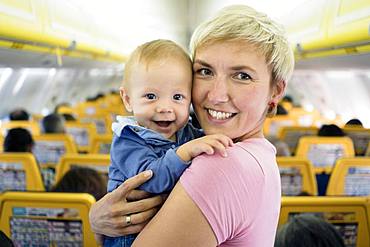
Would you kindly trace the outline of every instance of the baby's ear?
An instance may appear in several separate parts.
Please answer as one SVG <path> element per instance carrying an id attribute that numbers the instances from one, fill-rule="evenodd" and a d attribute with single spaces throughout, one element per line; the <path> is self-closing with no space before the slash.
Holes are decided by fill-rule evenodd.
<path id="1" fill-rule="evenodd" d="M 132 112 L 132 108 L 130 102 L 130 98 L 127 91 L 124 87 L 120 87 L 120 94 L 122 101 L 125 106 L 125 107 L 128 112 Z"/>

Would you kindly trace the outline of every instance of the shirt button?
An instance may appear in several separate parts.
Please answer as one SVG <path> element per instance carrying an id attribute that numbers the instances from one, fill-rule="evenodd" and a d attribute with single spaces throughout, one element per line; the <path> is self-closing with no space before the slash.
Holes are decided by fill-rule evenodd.
<path id="1" fill-rule="evenodd" d="M 135 126 L 134 130 L 135 132 L 139 132 L 139 128 L 136 128 Z"/>
<path id="2" fill-rule="evenodd" d="M 176 146 L 174 144 L 171 145 L 171 146 L 173 150 Z"/>

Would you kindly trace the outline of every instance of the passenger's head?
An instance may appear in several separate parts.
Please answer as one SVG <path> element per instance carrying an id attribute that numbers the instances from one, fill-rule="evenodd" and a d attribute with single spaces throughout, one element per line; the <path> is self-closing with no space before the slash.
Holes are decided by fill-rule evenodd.
<path id="1" fill-rule="evenodd" d="M 354 126 L 363 127 L 363 126 L 362 122 L 358 119 L 354 118 L 356 119 L 351 119 L 345 124 L 346 128 L 348 126 Z"/>
<path id="2" fill-rule="evenodd" d="M 13 111 L 9 114 L 9 119 L 12 121 L 26 121 L 30 119 L 30 116 L 28 112 L 24 109 L 17 109 Z"/>
<path id="3" fill-rule="evenodd" d="M 266 116 L 271 116 L 275 114 L 278 101 L 283 96 L 287 82 L 291 76 L 294 65 L 293 52 L 281 27 L 264 14 L 244 5 L 237 5 L 224 8 L 214 17 L 200 24 L 193 34 L 190 44 L 190 48 L 193 60 L 194 81 L 193 88 L 193 103 L 199 120 L 206 134 L 223 133 L 234 139 L 243 139 L 253 136 L 262 135 L 262 125 Z"/>
<path id="4" fill-rule="evenodd" d="M 288 111 L 284 108 L 285 107 L 280 104 L 277 105 L 277 110 L 276 115 L 288 115 Z"/>
<path id="5" fill-rule="evenodd" d="M 322 125 L 318 132 L 318 136 L 323 136 L 334 137 L 339 136 L 337 137 L 345 136 L 345 134 L 342 129 L 337 126 L 338 125 L 332 124 L 328 124 L 330 125 Z"/>
<path id="6" fill-rule="evenodd" d="M 42 119 L 42 129 L 44 133 L 65 133 L 65 120 L 62 115 L 54 113 L 53 113 L 46 116 Z"/>
<path id="7" fill-rule="evenodd" d="M 31 134 L 27 129 L 21 128 L 14 128 L 9 130 L 5 138 L 4 143 L 4 152 L 32 152 L 33 144 L 34 146 L 34 141 Z"/>
<path id="8" fill-rule="evenodd" d="M 137 47 L 131 55 L 125 66 L 124 79 L 122 87 L 120 89 L 121 96 L 127 110 L 133 113 L 139 124 L 146 127 L 154 130 L 160 133 L 167 138 L 173 138 L 176 131 L 185 125 L 189 118 L 189 110 L 191 98 L 192 76 L 191 60 L 187 54 L 180 46 L 173 42 L 168 40 L 155 40 Z"/>
<path id="9" fill-rule="evenodd" d="M 287 223 L 280 227 L 277 233 L 275 241 L 275 247 L 288 247 L 292 246 L 297 247 L 343 247 L 345 246 L 342 238 L 337 230 L 331 224 L 316 216 L 312 215 L 300 215 L 294 217 Z"/>
<path id="10" fill-rule="evenodd" d="M 53 192 L 65 192 L 84 193 L 88 193 L 94 196 L 96 200 L 98 200 L 103 197 L 106 193 L 106 182 L 103 176 L 95 170 L 89 168 L 77 167 L 79 168 L 74 168 L 68 171 L 62 178 L 51 190 Z"/>
<path id="11" fill-rule="evenodd" d="M 76 118 L 71 114 L 67 113 L 63 113 L 62 115 L 66 122 L 67 121 L 76 121 Z"/>
<path id="12" fill-rule="evenodd" d="M 282 98 L 282 102 L 286 102 L 294 104 L 293 103 L 293 99 L 290 95 L 286 95 Z"/>

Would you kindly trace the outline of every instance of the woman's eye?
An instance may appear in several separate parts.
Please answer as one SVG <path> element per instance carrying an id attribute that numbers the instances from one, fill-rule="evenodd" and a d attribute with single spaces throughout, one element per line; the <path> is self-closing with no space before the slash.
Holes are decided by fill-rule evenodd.
<path id="1" fill-rule="evenodd" d="M 199 69 L 197 72 L 197 74 L 198 74 L 202 76 L 208 76 L 212 75 L 212 71 L 206 68 L 201 68 L 203 69 Z"/>
<path id="2" fill-rule="evenodd" d="M 145 98 L 151 100 L 152 100 L 156 99 L 156 95 L 152 93 L 147 93 L 149 94 L 145 94 Z"/>
<path id="3" fill-rule="evenodd" d="M 173 97 L 173 99 L 179 101 L 177 100 L 181 100 L 185 97 L 183 95 L 179 94 L 175 94 Z"/>
<path id="4" fill-rule="evenodd" d="M 249 76 L 249 74 L 242 72 L 237 73 L 234 77 L 235 79 L 240 80 L 249 80 L 253 79 Z"/>

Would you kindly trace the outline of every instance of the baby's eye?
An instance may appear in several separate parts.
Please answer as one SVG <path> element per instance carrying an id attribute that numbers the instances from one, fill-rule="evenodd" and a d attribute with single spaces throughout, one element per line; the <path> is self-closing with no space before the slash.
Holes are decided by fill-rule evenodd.
<path id="1" fill-rule="evenodd" d="M 180 94 L 175 94 L 173 97 L 174 100 L 178 101 L 184 99 L 184 96 Z"/>
<path id="2" fill-rule="evenodd" d="M 238 80 L 250 80 L 252 79 L 249 74 L 243 72 L 239 72 L 237 73 L 232 77 Z"/>
<path id="3" fill-rule="evenodd" d="M 155 94 L 151 93 L 148 93 L 147 95 L 146 93 L 144 97 L 150 100 L 153 100 L 157 98 Z"/>
<path id="4" fill-rule="evenodd" d="M 202 76 L 210 76 L 212 75 L 212 71 L 210 69 L 204 68 L 200 68 L 202 69 L 199 69 L 196 73 Z"/>

